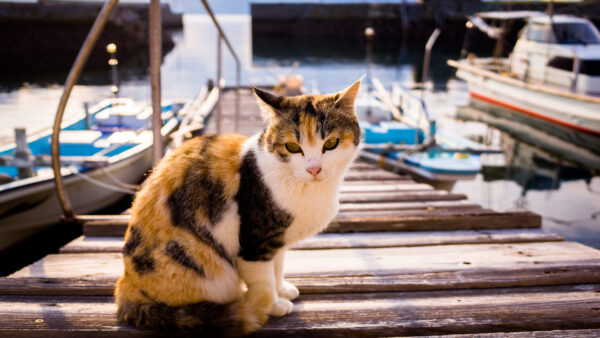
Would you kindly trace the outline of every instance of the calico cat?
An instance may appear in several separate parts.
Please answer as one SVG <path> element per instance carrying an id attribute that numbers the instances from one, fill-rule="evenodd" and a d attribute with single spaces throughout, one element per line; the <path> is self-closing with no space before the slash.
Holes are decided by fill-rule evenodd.
<path id="1" fill-rule="evenodd" d="M 115 293 L 119 320 L 139 328 L 168 330 L 209 335 L 239 335 L 258 330 L 270 316 L 284 316 L 293 310 L 292 300 L 299 295 L 298 288 L 283 279 L 283 262 L 286 249 L 298 241 L 322 230 L 337 213 L 339 188 L 345 172 L 356 156 L 360 135 L 358 120 L 354 111 L 354 102 L 361 80 L 337 94 L 277 97 L 258 89 L 252 88 L 268 125 L 261 133 L 248 138 L 237 134 L 199 137 L 186 142 L 160 162 L 135 198 L 123 248 L 124 274 L 117 283 Z"/>

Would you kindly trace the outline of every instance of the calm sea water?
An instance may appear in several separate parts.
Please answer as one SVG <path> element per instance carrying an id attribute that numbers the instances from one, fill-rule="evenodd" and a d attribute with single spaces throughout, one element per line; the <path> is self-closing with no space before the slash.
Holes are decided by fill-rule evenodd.
<path id="1" fill-rule="evenodd" d="M 453 78 L 451 69 L 444 64 L 447 57 L 456 58 L 460 47 L 444 45 L 442 34 L 440 45 L 435 47 L 432 62 L 432 76 L 435 89 L 424 94 L 432 116 L 438 118 L 439 127 L 476 138 L 485 138 L 504 146 L 513 145 L 508 153 L 512 166 L 491 166 L 491 171 L 470 181 L 459 181 L 452 190 L 467 194 L 470 200 L 499 211 L 516 210 L 530 210 L 543 215 L 543 227 L 567 238 L 600 248 L 600 178 L 576 170 L 577 175 L 572 175 L 573 170 L 553 170 L 554 156 L 540 149 L 522 144 L 517 155 L 512 137 L 478 122 L 460 122 L 455 119 L 456 107 L 467 104 L 469 99 L 466 84 Z M 287 74 L 295 60 L 300 63 L 294 73 L 302 75 L 309 90 L 314 87 L 324 92 L 340 90 L 366 73 L 364 41 L 297 41 L 289 39 L 270 39 L 252 36 L 250 16 L 245 15 L 223 15 L 218 17 L 240 58 L 242 65 L 242 84 L 273 84 L 279 75 Z M 194 97 L 205 83 L 216 75 L 216 32 L 206 15 L 185 15 L 183 30 L 172 33 L 175 46 L 164 58 L 162 68 L 162 91 L 164 99 L 188 99 Z M 11 139 L 14 127 L 25 126 L 29 132 L 49 127 L 52 123 L 61 94 L 64 77 L 57 77 L 55 83 L 49 85 L 45 74 L 42 86 L 35 81 L 17 85 L 0 84 L 0 140 L 5 142 Z M 409 85 L 419 78 L 420 61 L 422 57 L 422 46 L 406 46 L 388 42 L 375 44 L 371 73 L 386 83 L 394 81 Z M 84 102 L 98 101 L 109 94 L 109 85 L 99 78 L 97 84 L 88 79 L 85 85 L 76 86 L 72 93 L 66 112 L 67 119 L 81 113 Z M 121 95 L 140 100 L 150 100 L 150 88 L 147 76 L 122 78 Z M 227 83 L 233 85 L 235 80 L 235 63 L 225 48 L 222 71 Z M 506 157 L 494 161 L 507 162 Z"/>

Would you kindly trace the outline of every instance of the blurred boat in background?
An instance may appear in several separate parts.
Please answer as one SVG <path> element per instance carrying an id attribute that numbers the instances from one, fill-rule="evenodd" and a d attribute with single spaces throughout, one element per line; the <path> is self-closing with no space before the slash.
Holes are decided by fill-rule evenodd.
<path id="1" fill-rule="evenodd" d="M 594 25 L 586 19 L 563 15 L 548 15 L 536 12 L 523 12 L 522 16 L 528 18 L 528 22 L 521 34 L 509 58 L 478 58 L 471 56 L 457 61 L 449 60 L 448 64 L 458 69 L 456 76 L 468 82 L 472 105 L 487 104 L 502 108 L 499 112 L 506 110 L 528 123 L 539 126 L 569 141 L 600 153 L 600 34 Z M 486 32 L 492 37 L 501 38 L 501 32 L 488 26 L 483 19 L 498 19 L 515 18 L 518 12 L 487 12 L 471 18 L 468 22 Z"/>
<path id="2" fill-rule="evenodd" d="M 361 157 L 396 171 L 408 173 L 439 187 L 450 188 L 456 181 L 473 179 L 481 171 L 480 153 L 500 152 L 461 136 L 436 129 L 436 121 L 430 118 L 424 101 L 400 86 L 393 85 L 391 97 L 378 79 L 373 77 L 372 81 L 376 90 L 371 94 L 361 92 L 356 101 L 356 111 L 360 121 L 364 143 Z"/>
<path id="3" fill-rule="evenodd" d="M 108 98 L 89 108 L 88 113 L 62 125 L 60 136 L 61 171 L 66 190 L 72 202 L 73 210 L 78 213 L 90 213 L 111 205 L 126 195 L 135 193 L 136 186 L 151 167 L 153 138 L 151 126 L 152 110 L 150 106 L 125 98 Z M 2 180 L 0 187 L 0 251 L 61 220 L 62 213 L 56 193 L 51 162 L 51 147 L 52 129 L 25 138 L 25 132 L 22 128 L 17 134 L 16 142 L 0 148 L 0 176 Z M 165 137 L 177 129 L 180 122 L 179 112 L 183 106 L 182 101 L 163 104 L 161 134 Z"/>

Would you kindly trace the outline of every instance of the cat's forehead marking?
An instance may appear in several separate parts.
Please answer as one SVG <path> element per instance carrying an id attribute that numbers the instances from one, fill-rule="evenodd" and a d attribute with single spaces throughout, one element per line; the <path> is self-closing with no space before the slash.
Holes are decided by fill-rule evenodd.
<path id="1" fill-rule="evenodd" d="M 323 139 L 325 135 L 326 113 L 320 108 L 322 107 L 317 108 L 318 102 L 314 96 L 305 96 L 296 99 L 294 103 L 294 107 L 292 112 L 293 116 L 292 120 L 296 126 L 295 130 L 297 138 L 300 140 L 301 136 L 304 136 L 309 144 L 314 144 L 318 135 Z"/>

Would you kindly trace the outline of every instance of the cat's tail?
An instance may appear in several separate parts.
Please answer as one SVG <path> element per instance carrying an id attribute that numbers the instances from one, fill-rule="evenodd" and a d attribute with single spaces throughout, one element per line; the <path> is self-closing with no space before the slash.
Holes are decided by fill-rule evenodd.
<path id="1" fill-rule="evenodd" d="M 227 304 L 220 304 L 208 301 L 182 306 L 170 306 L 160 303 L 150 303 L 142 304 L 123 300 L 119 300 L 117 315 L 120 321 L 127 323 L 141 329 L 147 329 L 198 334 L 211 337 L 228 336 L 238 336 L 258 330 L 267 321 L 269 312 L 272 305 L 273 299 L 270 289 L 257 286 L 247 291 L 238 301 Z"/>

